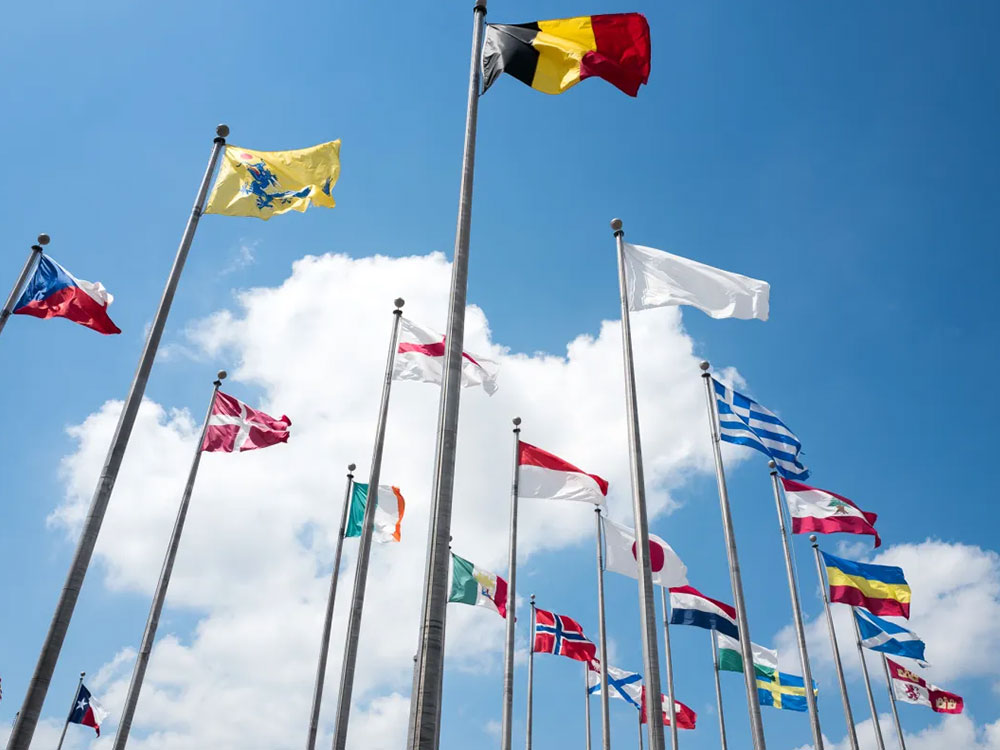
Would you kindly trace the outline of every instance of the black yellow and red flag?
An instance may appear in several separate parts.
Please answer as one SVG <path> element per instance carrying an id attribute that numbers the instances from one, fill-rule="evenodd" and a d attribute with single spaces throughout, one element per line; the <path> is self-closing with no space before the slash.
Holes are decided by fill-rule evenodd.
<path id="1" fill-rule="evenodd" d="M 650 70 L 650 36 L 648 24 L 644 16 L 637 13 L 587 16 L 513 25 L 487 24 L 483 56 L 484 92 L 503 71 L 541 92 L 560 94 L 587 77 L 603 78 L 631 96 L 636 96 L 640 85 L 647 83 Z"/>

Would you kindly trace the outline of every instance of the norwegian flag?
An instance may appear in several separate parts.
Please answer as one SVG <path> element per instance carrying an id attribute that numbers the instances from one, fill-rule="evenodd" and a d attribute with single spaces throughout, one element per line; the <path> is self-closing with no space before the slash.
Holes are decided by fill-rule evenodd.
<path id="1" fill-rule="evenodd" d="M 596 657 L 596 646 L 584 634 L 581 626 L 571 618 L 543 610 L 535 609 L 535 625 L 533 653 L 550 653 L 588 662 Z"/>
<path id="2" fill-rule="evenodd" d="M 286 415 L 276 419 L 239 401 L 230 395 L 217 390 L 202 447 L 203 452 L 228 452 L 253 450 L 288 441 L 291 421 Z"/>
<path id="3" fill-rule="evenodd" d="M 696 713 L 691 709 L 679 701 L 675 701 L 674 706 L 678 729 L 688 729 L 692 730 L 696 728 Z M 661 694 L 661 699 L 662 721 L 664 726 L 670 726 L 669 704 L 666 702 L 670 699 L 665 695 Z M 640 723 L 644 724 L 648 721 L 646 709 L 646 692 L 644 684 L 641 691 L 641 708 Z"/>

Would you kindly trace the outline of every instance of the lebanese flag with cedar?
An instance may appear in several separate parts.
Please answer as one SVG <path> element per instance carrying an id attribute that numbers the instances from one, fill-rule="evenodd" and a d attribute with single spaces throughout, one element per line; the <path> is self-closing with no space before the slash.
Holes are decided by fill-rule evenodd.
<path id="1" fill-rule="evenodd" d="M 519 442 L 519 479 L 518 496 L 590 502 L 596 505 L 604 505 L 608 490 L 608 481 L 595 474 L 588 474 L 565 460 L 528 443 Z"/>
<path id="2" fill-rule="evenodd" d="M 418 325 L 404 317 L 400 322 L 399 340 L 393 363 L 393 379 L 435 383 L 442 384 L 445 355 L 445 336 Z M 496 378 L 499 367 L 496 362 L 462 351 L 462 387 L 481 386 L 489 396 L 497 390 Z"/>
<path id="3" fill-rule="evenodd" d="M 781 481 L 783 485 L 792 522 L 792 532 L 796 534 L 815 533 L 843 533 L 869 535 L 874 536 L 874 548 L 881 546 L 881 540 L 874 526 L 878 514 L 863 511 L 850 500 L 833 492 L 812 487 L 797 481 L 782 477 Z"/>
<path id="4" fill-rule="evenodd" d="M 694 711 L 679 701 L 674 701 L 674 708 L 678 729 L 688 729 L 692 730 L 696 728 L 696 721 L 697 715 Z M 664 726 L 670 726 L 670 719 L 668 697 L 661 693 L 661 706 Z M 641 713 L 640 723 L 645 724 L 648 720 L 646 709 L 646 692 L 644 684 L 642 688 Z"/>
<path id="5" fill-rule="evenodd" d="M 277 419 L 261 411 L 255 409 L 222 392 L 217 390 L 202 447 L 203 452 L 220 452 L 247 451 L 266 447 L 279 443 L 288 442 L 291 420 L 286 416 Z"/>

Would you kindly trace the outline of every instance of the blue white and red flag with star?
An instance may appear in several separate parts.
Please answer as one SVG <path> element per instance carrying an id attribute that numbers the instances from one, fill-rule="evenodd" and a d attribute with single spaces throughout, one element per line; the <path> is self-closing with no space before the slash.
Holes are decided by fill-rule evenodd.
<path id="1" fill-rule="evenodd" d="M 67 723 L 75 723 L 94 728 L 99 738 L 101 725 L 109 712 L 96 700 L 92 696 L 89 690 L 81 682 L 74 706 Z"/>
<path id="2" fill-rule="evenodd" d="M 549 653 L 587 662 L 596 657 L 596 646 L 584 634 L 581 626 L 572 618 L 543 610 L 535 609 L 535 628 L 533 646 L 533 653 Z"/>

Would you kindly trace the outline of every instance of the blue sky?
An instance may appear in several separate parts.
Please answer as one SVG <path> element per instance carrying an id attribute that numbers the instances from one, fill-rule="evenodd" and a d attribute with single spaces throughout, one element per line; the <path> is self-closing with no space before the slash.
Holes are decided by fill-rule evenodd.
<path id="1" fill-rule="evenodd" d="M 567 343 L 619 316 L 610 218 L 622 217 L 627 238 L 770 281 L 773 289 L 768 323 L 717 322 L 687 308 L 682 323 L 696 355 L 739 370 L 751 394 L 783 417 L 802 439 L 814 481 L 878 513 L 886 546 L 936 540 L 995 553 L 997 513 L 989 501 L 992 425 L 998 413 L 984 381 L 1000 364 L 994 324 L 1000 107 L 994 43 L 1000 12 L 993 3 L 772 4 L 575 3 L 549 0 L 491 6 L 489 21 L 518 22 L 595 12 L 642 11 L 653 29 L 651 81 L 634 101 L 601 81 L 588 81 L 559 98 L 542 95 L 507 77 L 481 100 L 469 298 L 486 313 L 492 339 L 515 353 L 565 355 Z M 198 232 L 164 339 L 174 353 L 158 361 L 146 395 L 157 403 L 201 415 L 216 360 L 184 355 L 192 326 L 218 310 L 237 308 L 240 290 L 281 285 L 304 254 L 345 253 L 354 258 L 452 253 L 469 51 L 470 3 L 348 3 L 136 4 L 119 2 L 11 6 L 1 35 L 6 84 L 0 136 L 7 145 L 1 194 L 5 278 L 12 280 L 36 234 L 49 232 L 51 254 L 81 278 L 101 281 L 116 297 L 110 313 L 125 334 L 106 338 L 63 322 L 12 318 L 0 341 L 8 367 L 0 405 L 11 423 L 1 462 L 5 488 L 0 539 L 0 588 L 7 603 L 0 633 L 1 723 L 17 710 L 74 547 L 63 529 L 45 522 L 67 492 L 66 458 L 78 448 L 66 430 L 125 393 L 210 149 L 215 123 L 228 122 L 234 145 L 277 150 L 343 139 L 338 207 L 261 222 L 207 216 Z M 770 646 L 790 616 L 770 491 L 762 462 L 751 455 L 728 474 L 755 640 Z M 79 671 L 95 672 L 141 635 L 149 595 L 107 587 L 100 559 L 87 579 L 44 714 L 60 717 Z M 686 559 L 694 584 L 716 598 L 729 599 L 713 476 L 694 465 L 663 483 L 677 507 L 651 524 Z M 522 582 L 596 636 L 592 539 L 534 553 L 524 564 Z M 443 747 L 493 744 L 485 725 L 499 716 L 499 674 L 489 669 L 448 674 Z M 582 678 L 574 663 L 536 659 L 536 742 L 553 741 L 580 731 Z M 685 748 L 716 747 L 707 638 L 701 631 L 676 634 L 677 696 L 700 712 L 700 730 L 683 737 Z M 639 668 L 634 584 L 608 576 L 609 623 L 622 668 Z M 942 685 L 962 694 L 977 726 L 1000 720 L 1000 664 Z M 764 709 L 771 744 L 791 750 L 809 741 L 806 718 Z M 796 538 L 804 606 L 811 620 L 821 612 L 807 542 Z M 724 674 L 733 748 L 746 747 L 738 677 Z M 168 606 L 165 630 L 192 638 L 204 609 Z M 821 700 L 826 735 L 844 737 L 834 686 L 827 675 Z M 332 320 L 302 320 L 320 338 L 326 327 L 363 325 L 331 299 Z M 938 723 L 932 712 L 904 705 L 903 724 L 913 733 Z M 615 705 L 617 742 L 634 742 L 629 708 Z M 270 396 L 266 386 L 250 378 L 234 387 L 247 401 Z M 996 563 L 980 583 L 996 612 Z M 315 392 L 316 401 L 349 401 L 351 393 Z M 707 442 L 705 422 L 678 427 Z M 860 684 L 852 682 L 856 713 L 866 716 Z M 642 415 L 644 430 L 662 416 L 652 408 Z"/>

